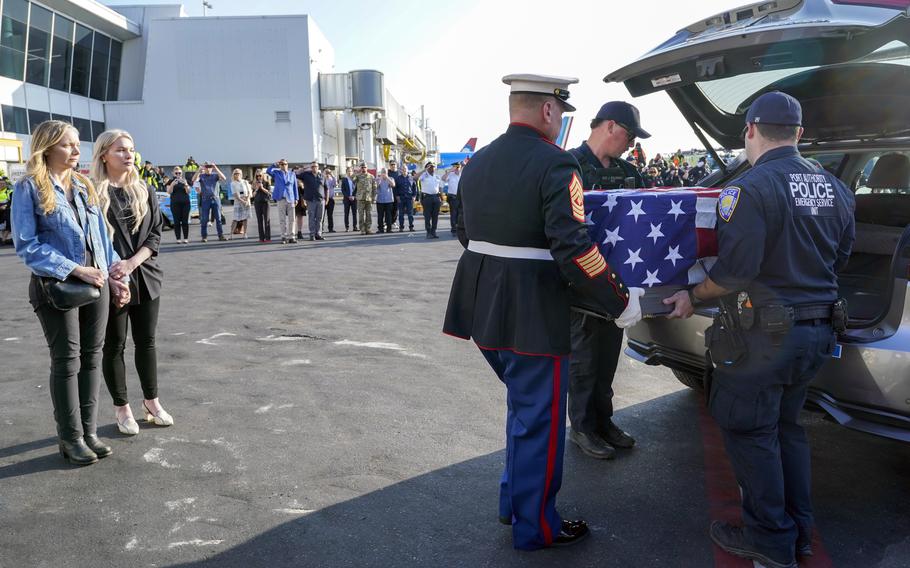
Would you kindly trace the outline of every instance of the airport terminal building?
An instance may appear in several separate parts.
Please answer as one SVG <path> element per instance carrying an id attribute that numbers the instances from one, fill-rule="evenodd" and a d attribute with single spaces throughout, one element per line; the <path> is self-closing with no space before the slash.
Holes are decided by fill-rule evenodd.
<path id="1" fill-rule="evenodd" d="M 132 133 L 142 157 L 158 165 L 183 164 L 188 156 L 229 166 L 250 166 L 271 163 L 282 157 L 296 164 L 312 160 L 337 167 L 362 159 L 374 168 L 395 157 L 415 164 L 438 155 L 435 136 L 423 117 L 408 112 L 385 87 L 382 72 L 375 70 L 336 71 L 333 48 L 311 17 L 304 15 L 252 17 L 187 17 L 181 5 L 107 6 L 92 0 L 0 0 L 0 158 L 13 172 L 22 170 L 21 161 L 27 158 L 30 128 L 49 118 L 71 121 L 80 133 L 86 163 L 91 142 L 106 128 L 122 128 Z"/>

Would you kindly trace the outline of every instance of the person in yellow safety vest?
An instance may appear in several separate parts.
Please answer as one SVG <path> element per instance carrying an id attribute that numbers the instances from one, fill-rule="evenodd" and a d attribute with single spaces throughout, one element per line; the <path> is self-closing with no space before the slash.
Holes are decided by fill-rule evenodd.
<path id="1" fill-rule="evenodd" d="M 146 184 L 150 191 L 158 191 L 161 185 L 162 181 L 161 177 L 156 168 L 148 161 L 146 161 L 140 171 L 140 176 Z"/>
<path id="2" fill-rule="evenodd" d="M 139 151 L 138 150 L 134 150 L 134 167 L 136 167 L 136 169 L 141 171 L 141 163 L 142 165 L 141 155 Z"/>
<path id="3" fill-rule="evenodd" d="M 188 180 L 193 178 L 191 174 L 193 174 L 198 171 L 200 166 L 196 162 L 192 156 L 189 156 L 183 168 Z"/>
<path id="4" fill-rule="evenodd" d="M 11 204 L 12 190 L 8 179 L 3 177 L 0 181 L 0 244 L 4 245 L 10 243 L 11 227 L 10 225 L 11 221 L 10 208 Z"/>

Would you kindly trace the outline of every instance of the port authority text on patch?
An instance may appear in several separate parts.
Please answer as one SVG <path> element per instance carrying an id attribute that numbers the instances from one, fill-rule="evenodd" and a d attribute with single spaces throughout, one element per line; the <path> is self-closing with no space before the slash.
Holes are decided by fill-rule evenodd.
<path id="1" fill-rule="evenodd" d="M 794 201 L 794 206 L 803 212 L 812 215 L 817 215 L 822 212 L 828 213 L 834 211 L 836 194 L 834 187 L 828 177 L 822 174 L 808 173 L 792 173 L 787 176 L 790 191 Z"/>

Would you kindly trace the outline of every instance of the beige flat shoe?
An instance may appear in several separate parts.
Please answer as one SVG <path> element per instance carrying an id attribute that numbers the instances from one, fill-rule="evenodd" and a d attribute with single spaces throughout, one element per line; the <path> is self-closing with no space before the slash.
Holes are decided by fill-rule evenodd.
<path id="1" fill-rule="evenodd" d="M 143 407 L 146 413 L 145 419 L 147 423 L 152 423 L 158 426 L 165 427 L 174 425 L 174 421 L 171 415 L 162 408 L 157 414 L 152 413 L 143 402 Z"/>

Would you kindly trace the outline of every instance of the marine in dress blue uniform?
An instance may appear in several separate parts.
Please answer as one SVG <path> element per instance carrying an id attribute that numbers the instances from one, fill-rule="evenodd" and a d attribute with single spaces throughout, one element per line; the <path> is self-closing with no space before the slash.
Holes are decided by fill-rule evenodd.
<path id="1" fill-rule="evenodd" d="M 502 80 L 511 85 L 510 108 L 512 122 L 505 133 L 475 154 L 462 173 L 459 188 L 463 208 L 456 231 L 466 249 L 459 261 L 451 291 L 444 327 L 445 333 L 474 341 L 507 390 L 506 463 L 500 485 L 499 520 L 512 526 L 514 548 L 529 550 L 574 543 L 589 533 L 584 521 L 563 521 L 554 504 L 561 484 L 570 344 L 570 293 L 584 297 L 604 314 L 620 315 L 628 301 L 628 292 L 587 235 L 580 174 L 575 158 L 552 143 L 559 131 L 564 110 L 572 111 L 566 87 L 576 79 L 511 74 Z"/>
<path id="2" fill-rule="evenodd" d="M 746 152 L 753 167 L 722 190 L 718 203 L 718 259 L 705 282 L 690 292 L 696 301 L 734 292 L 739 325 L 744 350 L 730 349 L 729 330 L 722 330 L 718 321 L 706 332 L 706 343 L 714 363 L 708 408 L 723 432 L 726 449 L 742 491 L 743 528 L 715 521 L 710 530 L 711 539 L 723 549 L 771 567 L 796 567 L 795 555 L 810 555 L 813 515 L 810 494 L 810 452 L 806 435 L 798 420 L 812 378 L 832 353 L 837 338 L 833 329 L 839 318 L 837 272 L 846 264 L 854 239 L 854 195 L 834 176 L 798 155 L 797 147 L 802 115 L 799 102 L 784 93 L 770 92 L 756 99 L 747 113 Z M 676 304 L 673 316 L 691 315 L 690 296 L 682 291 L 665 302 Z M 790 128 L 791 138 L 781 137 Z"/>

